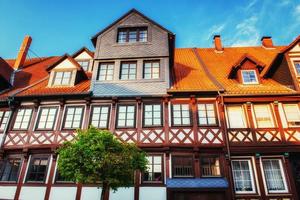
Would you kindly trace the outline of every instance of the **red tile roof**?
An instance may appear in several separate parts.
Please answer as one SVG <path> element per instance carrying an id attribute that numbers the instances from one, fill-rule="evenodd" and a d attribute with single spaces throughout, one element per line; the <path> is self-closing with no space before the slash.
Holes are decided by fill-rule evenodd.
<path id="1" fill-rule="evenodd" d="M 263 47 L 226 47 L 222 53 L 216 52 L 214 48 L 197 48 L 196 51 L 200 58 L 200 63 L 197 59 L 192 48 L 182 49 L 175 49 L 175 64 L 174 68 L 175 80 L 173 87 L 169 90 L 172 92 L 197 91 L 211 91 L 220 89 L 220 84 L 224 89 L 226 94 L 232 94 L 236 95 L 241 94 L 269 94 L 294 93 L 297 92 L 271 79 L 267 79 L 261 78 L 261 83 L 258 85 L 244 85 L 238 82 L 238 80 L 232 79 L 228 79 L 228 76 L 232 68 L 246 55 L 265 67 L 261 75 L 269 68 L 273 60 L 281 52 L 284 47 L 278 46 L 271 49 L 267 49 Z"/>
<path id="2" fill-rule="evenodd" d="M 13 87 L 7 90 L 0 92 L 0 100 L 4 101 L 10 96 L 21 96 L 44 95 L 54 95 L 71 94 L 76 93 L 74 94 L 88 93 L 90 82 L 89 78 L 80 82 L 74 86 L 69 87 L 53 88 L 48 88 L 47 86 L 49 75 L 47 68 L 60 60 L 62 58 L 59 56 L 52 56 L 54 57 L 37 58 L 27 59 L 24 65 L 20 70 L 15 72 L 14 83 Z M 9 59 L 5 61 L 11 66 L 13 66 L 15 60 Z M 90 77 L 90 75 L 87 76 Z"/>

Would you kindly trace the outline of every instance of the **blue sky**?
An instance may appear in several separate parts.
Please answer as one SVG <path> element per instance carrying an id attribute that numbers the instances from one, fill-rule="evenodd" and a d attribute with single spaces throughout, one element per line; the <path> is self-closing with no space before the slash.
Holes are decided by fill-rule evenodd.
<path id="1" fill-rule="evenodd" d="M 260 43 L 260 38 L 265 35 L 272 36 L 273 40 L 276 45 L 285 45 L 291 42 L 296 36 L 300 34 L 300 0 L 188 0 L 111 0 L 107 1 L 101 0 L 72 0 L 51 0 L 47 1 L 37 0 L 0 0 L 0 56 L 6 58 L 11 58 L 16 57 L 18 49 L 25 35 L 28 34 L 32 36 L 33 40 L 30 50 L 30 56 L 40 56 L 60 55 L 66 53 L 71 54 L 83 46 L 92 47 L 90 38 L 99 31 L 104 28 L 131 8 L 135 8 L 176 34 L 176 47 L 212 47 L 212 38 L 214 34 L 221 34 L 224 46 L 234 46 L 257 45 Z"/>

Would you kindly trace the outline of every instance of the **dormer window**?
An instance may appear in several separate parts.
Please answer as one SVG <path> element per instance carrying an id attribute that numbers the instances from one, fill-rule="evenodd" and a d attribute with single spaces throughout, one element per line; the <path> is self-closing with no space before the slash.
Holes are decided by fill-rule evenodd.
<path id="1" fill-rule="evenodd" d="M 258 84 L 258 82 L 257 75 L 255 70 L 242 70 L 241 72 L 242 76 L 243 84 Z"/>
<path id="2" fill-rule="evenodd" d="M 296 70 L 297 76 L 300 76 L 300 61 L 296 61 L 298 62 L 294 62 L 294 65 Z"/>
<path id="3" fill-rule="evenodd" d="M 59 72 L 55 72 L 54 77 L 53 85 L 57 86 L 64 85 L 70 85 L 70 84 L 72 73 L 71 71 L 57 71 Z"/>
<path id="4" fill-rule="evenodd" d="M 80 60 L 82 61 L 77 61 L 79 65 L 83 68 L 84 71 L 88 71 L 89 64 L 89 60 Z"/>
<path id="5" fill-rule="evenodd" d="M 145 27 L 132 27 L 128 28 L 121 28 L 118 30 L 118 34 L 117 41 L 119 43 L 136 42 L 147 42 L 147 35 L 148 37 L 147 28 Z"/>

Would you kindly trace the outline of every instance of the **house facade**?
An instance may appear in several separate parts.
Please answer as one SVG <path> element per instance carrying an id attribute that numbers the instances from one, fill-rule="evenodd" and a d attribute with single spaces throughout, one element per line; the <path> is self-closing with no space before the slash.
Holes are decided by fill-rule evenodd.
<path id="1" fill-rule="evenodd" d="M 1 144 L 0 185 L 0 199 L 100 199 L 101 189 L 97 184 L 92 183 L 83 185 L 64 179 L 57 170 L 57 162 L 59 158 L 55 150 L 65 141 L 71 141 L 76 135 L 76 129 L 85 129 L 91 125 L 101 129 L 108 129 L 123 142 L 133 142 L 147 152 L 148 171 L 142 174 L 137 171 L 131 188 L 119 188 L 117 192 L 110 191 L 110 200 L 168 200 L 221 199 L 298 200 L 300 193 L 300 112 L 299 108 L 300 94 L 300 36 L 286 46 L 274 46 L 271 37 L 262 37 L 261 46 L 245 47 L 223 47 L 220 35 L 214 37 L 214 48 L 175 48 L 175 35 L 170 31 L 139 12 L 134 8 L 91 38 L 96 50 L 83 48 L 71 55 L 25 59 L 32 39 L 28 35 L 24 40 L 17 58 L 10 60 L 0 59 L 0 140 Z"/>

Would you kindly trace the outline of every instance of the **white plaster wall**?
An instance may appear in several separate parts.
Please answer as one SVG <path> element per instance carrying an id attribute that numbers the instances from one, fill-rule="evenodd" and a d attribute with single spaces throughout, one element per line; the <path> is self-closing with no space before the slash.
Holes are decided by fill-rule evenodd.
<path id="1" fill-rule="evenodd" d="M 58 200 L 60 199 L 65 200 L 73 200 L 77 197 L 76 196 L 77 187 L 52 187 L 51 190 L 49 199 L 52 200 Z"/>
<path id="2" fill-rule="evenodd" d="M 67 58 L 68 59 L 66 59 L 60 63 L 55 67 L 53 68 L 56 69 L 72 69 L 77 67 Z"/>
<path id="3" fill-rule="evenodd" d="M 164 187 L 140 187 L 140 191 L 139 196 L 140 194 L 139 200 L 166 200 L 166 188 Z"/>
<path id="4" fill-rule="evenodd" d="M 23 186 L 21 189 L 20 198 L 18 199 L 23 200 L 44 200 L 46 189 L 46 187 L 37 187 Z"/>
<path id="5" fill-rule="evenodd" d="M 0 148 L 2 143 L 2 142 L 4 135 L 5 134 L 0 134 Z"/>
<path id="6" fill-rule="evenodd" d="M 83 52 L 79 54 L 79 55 L 75 57 L 75 60 L 79 60 L 92 59 L 92 58 L 87 52 L 83 51 Z"/>
<path id="7" fill-rule="evenodd" d="M 93 187 L 83 187 L 82 189 L 81 196 L 81 200 L 92 200 L 96 199 L 94 200 L 100 199 L 101 195 L 102 188 L 101 190 L 101 188 Z"/>
<path id="8" fill-rule="evenodd" d="M 134 198 L 134 187 L 129 187 L 131 188 L 119 188 L 116 192 L 110 191 L 110 200 L 133 200 Z"/>
<path id="9" fill-rule="evenodd" d="M 14 186 L 0 186 L 0 199 L 13 199 L 15 194 L 16 188 L 18 187 Z"/>
<path id="10" fill-rule="evenodd" d="M 290 51 L 291 52 L 299 52 L 300 51 L 300 47 L 299 43 L 293 47 Z"/>

